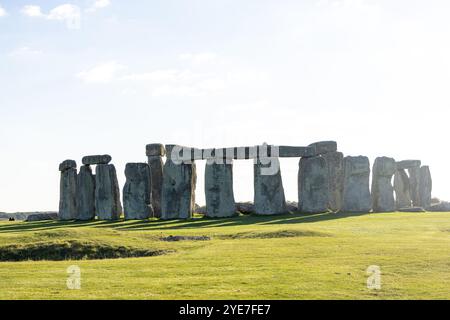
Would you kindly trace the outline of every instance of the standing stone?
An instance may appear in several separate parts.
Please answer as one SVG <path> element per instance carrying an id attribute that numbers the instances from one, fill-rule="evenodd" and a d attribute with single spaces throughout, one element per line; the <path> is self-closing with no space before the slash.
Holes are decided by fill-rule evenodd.
<path id="1" fill-rule="evenodd" d="M 299 200 L 298 207 L 298 211 L 306 213 L 320 213 L 328 211 L 329 197 L 329 184 L 328 169 L 326 161 L 323 157 L 319 156 L 306 158 L 300 158 L 298 178 L 298 196 Z"/>
<path id="2" fill-rule="evenodd" d="M 399 169 L 401 170 L 397 170 L 394 176 L 394 187 L 396 198 L 396 205 L 397 209 L 407 208 L 412 207 L 410 184 L 409 177 L 404 169 Z"/>
<path id="3" fill-rule="evenodd" d="M 429 209 L 431 206 L 432 180 L 430 170 L 428 166 L 422 166 L 420 169 L 419 189 L 420 195 L 420 206 L 425 209 Z"/>
<path id="4" fill-rule="evenodd" d="M 207 163 L 205 170 L 205 186 L 206 208 L 206 217 L 230 217 L 236 215 L 236 208 L 233 190 L 233 167 L 232 163 L 226 164 Z"/>
<path id="5" fill-rule="evenodd" d="M 372 207 L 375 212 L 391 212 L 395 211 L 394 189 L 392 183 L 392 178 L 396 171 L 396 163 L 393 158 L 383 157 L 377 157 L 375 161 L 373 168 L 372 181 Z"/>
<path id="6" fill-rule="evenodd" d="M 150 168 L 147 163 L 127 163 L 125 170 L 126 182 L 123 189 L 123 202 L 125 219 L 130 220 L 134 219 L 138 220 L 143 219 L 147 219 L 152 216 L 151 197 L 151 177 Z"/>
<path id="7" fill-rule="evenodd" d="M 343 200 L 342 211 L 349 212 L 370 212 L 371 208 L 371 197 L 369 184 L 370 182 L 370 163 L 368 158 L 363 156 L 353 157 L 348 156 L 344 158 L 344 183 Z"/>
<path id="8" fill-rule="evenodd" d="M 326 161 L 328 169 L 329 185 L 329 196 L 328 194 L 329 202 L 329 208 L 334 212 L 340 211 L 342 204 L 343 182 L 344 181 L 343 154 L 340 152 L 331 152 L 321 155 Z"/>
<path id="9" fill-rule="evenodd" d="M 283 214 L 287 212 L 285 197 L 281 174 L 279 159 L 277 158 L 270 158 L 271 162 L 267 164 L 267 160 L 261 161 L 259 158 L 254 165 L 254 201 L 255 213 L 261 215 L 270 215 Z"/>
<path id="10" fill-rule="evenodd" d="M 58 216 L 59 220 L 72 220 L 76 218 L 77 212 L 77 175 L 76 162 L 72 160 L 67 160 L 60 164 L 59 168 L 61 172 L 60 185 L 60 191 L 59 212 Z"/>
<path id="11" fill-rule="evenodd" d="M 417 207 L 421 207 L 420 194 L 420 189 L 419 191 L 420 185 L 420 167 L 413 167 L 408 169 L 410 181 L 411 192 L 411 196 L 413 204 L 413 206 Z"/>
<path id="12" fill-rule="evenodd" d="M 99 220 L 115 220 L 119 219 L 122 212 L 122 208 L 120 200 L 120 194 L 115 167 L 111 164 L 100 164 L 96 166 L 96 173 L 95 175 L 96 179 L 95 202 L 96 214 Z"/>
<path id="13" fill-rule="evenodd" d="M 84 221 L 91 220 L 95 218 L 95 178 L 93 174 L 90 166 L 86 165 L 81 167 L 77 179 L 77 214 L 76 219 Z"/>
<path id="14" fill-rule="evenodd" d="M 161 217 L 161 197 L 163 182 L 163 169 L 164 163 L 162 157 L 166 154 L 166 150 L 162 144 L 150 144 L 146 146 L 146 154 L 148 158 L 148 163 L 150 167 L 152 184 L 151 195 L 151 202 L 153 209 L 153 216 L 159 218 Z"/>
<path id="15" fill-rule="evenodd" d="M 169 219 L 191 219 L 195 207 L 196 168 L 194 161 L 190 164 L 186 163 L 176 164 L 168 157 L 163 169 L 163 182 L 161 198 L 161 218 L 166 220 Z"/>

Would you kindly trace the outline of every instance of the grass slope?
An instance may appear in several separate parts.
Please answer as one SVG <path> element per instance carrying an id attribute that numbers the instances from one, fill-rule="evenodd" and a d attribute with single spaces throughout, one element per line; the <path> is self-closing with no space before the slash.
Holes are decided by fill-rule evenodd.
<path id="1" fill-rule="evenodd" d="M 66 223 L 60 222 L 0 222 L 0 247 L 5 248 L 12 245 L 34 246 L 38 243 L 53 243 L 63 241 L 85 241 L 144 250 L 167 252 L 163 255 L 139 258 L 63 261 L 0 262 L 0 299 L 239 299 L 450 299 L 450 213 L 386 213 L 353 216 L 342 214 L 305 215 L 297 214 L 274 217 L 255 217 L 245 216 L 222 220 L 195 219 L 188 221 L 131 221 L 107 222 L 103 221 Z M 371 265 L 380 265 L 382 273 L 382 289 L 373 291 L 366 288 L 366 268 Z M 80 266 L 82 273 L 82 290 L 66 289 L 67 267 L 74 264 Z M 160 238 L 171 236 L 210 236 L 210 241 L 161 241 Z"/>

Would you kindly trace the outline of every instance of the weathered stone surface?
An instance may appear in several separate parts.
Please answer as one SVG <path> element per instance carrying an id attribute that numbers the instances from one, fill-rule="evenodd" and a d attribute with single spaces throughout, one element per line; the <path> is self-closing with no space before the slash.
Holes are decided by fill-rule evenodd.
<path id="1" fill-rule="evenodd" d="M 148 163 L 150 167 L 151 177 L 152 182 L 151 189 L 151 198 L 152 196 L 151 202 L 153 210 L 153 217 L 160 218 L 161 216 L 161 197 L 163 182 L 163 170 L 164 164 L 162 158 L 158 156 L 148 156 Z"/>
<path id="2" fill-rule="evenodd" d="M 273 215 L 287 213 L 286 203 L 280 168 L 280 166 L 278 158 L 271 158 L 271 164 L 268 164 L 259 160 L 254 165 L 254 203 L 255 213 L 261 215 Z M 274 170 L 275 166 L 279 169 Z"/>
<path id="3" fill-rule="evenodd" d="M 91 156 L 86 156 L 82 158 L 82 161 L 83 165 L 93 165 L 104 164 L 108 164 L 110 163 L 112 159 L 110 155 L 89 155 Z"/>
<path id="4" fill-rule="evenodd" d="M 95 178 L 93 174 L 90 166 L 82 166 L 78 175 L 77 180 L 77 212 L 76 219 L 84 221 L 91 220 L 95 218 Z"/>
<path id="5" fill-rule="evenodd" d="M 403 170 L 421 166 L 421 161 L 419 160 L 405 160 L 397 162 L 397 169 L 399 170 Z"/>
<path id="6" fill-rule="evenodd" d="M 411 197 L 413 205 L 413 206 L 418 207 L 422 206 L 421 205 L 420 200 L 420 189 L 419 191 L 420 185 L 420 167 L 413 167 L 409 169 L 408 170 L 410 182 Z"/>
<path id="7" fill-rule="evenodd" d="M 161 218 L 166 220 L 169 219 L 188 219 L 192 217 L 195 205 L 195 189 L 197 177 L 196 176 L 196 168 L 195 163 L 189 164 L 174 164 L 169 158 L 164 165 L 163 174 L 164 174 L 161 198 Z"/>
<path id="8" fill-rule="evenodd" d="M 233 188 L 233 168 L 232 164 L 214 164 L 216 163 L 208 164 L 207 162 L 205 170 L 205 185 L 206 207 L 206 217 L 230 217 L 236 215 L 236 209 Z"/>
<path id="9" fill-rule="evenodd" d="M 238 202 L 237 201 L 236 206 L 237 211 L 245 215 L 256 213 L 255 212 L 254 204 L 251 202 Z"/>
<path id="10" fill-rule="evenodd" d="M 329 209 L 335 212 L 339 211 L 342 206 L 343 185 L 344 179 L 343 154 L 340 152 L 330 152 L 322 155 L 322 156 L 326 161 L 328 170 L 329 184 L 329 197 Z"/>
<path id="11" fill-rule="evenodd" d="M 323 157 L 319 156 L 306 158 L 300 158 L 298 178 L 298 196 L 299 200 L 298 204 L 300 212 L 311 213 L 320 213 L 328 211 L 329 197 L 329 184 L 328 169 L 326 161 Z"/>
<path id="12" fill-rule="evenodd" d="M 72 220 L 76 218 L 77 214 L 77 205 L 76 201 L 77 197 L 77 168 L 69 168 L 62 171 L 61 170 L 60 190 L 59 215 L 58 213 L 59 220 Z"/>
<path id="13" fill-rule="evenodd" d="M 58 213 L 54 212 L 50 213 L 44 213 L 32 214 L 27 217 L 25 221 L 26 222 L 46 221 L 51 220 L 57 220 L 58 218 Z"/>
<path id="14" fill-rule="evenodd" d="M 370 163 L 368 158 L 363 156 L 353 157 L 349 156 L 344 158 L 344 185 L 342 211 L 347 212 L 370 212 L 371 208 L 371 197 L 369 184 L 370 180 Z"/>
<path id="15" fill-rule="evenodd" d="M 372 207 L 375 212 L 393 212 L 396 208 L 394 194 L 394 189 L 392 183 L 392 177 L 396 171 L 396 164 L 395 159 L 386 157 L 376 157 L 373 167 L 372 184 Z"/>
<path id="16" fill-rule="evenodd" d="M 309 147 L 313 147 L 315 150 L 314 154 L 317 155 L 319 155 L 331 152 L 336 152 L 337 150 L 337 142 L 333 141 L 320 141 L 322 142 L 317 142 L 309 145 Z"/>
<path id="17" fill-rule="evenodd" d="M 76 161 L 72 160 L 64 160 L 59 166 L 59 171 L 63 172 L 64 171 L 70 169 L 76 169 L 77 167 Z"/>
<path id="18" fill-rule="evenodd" d="M 431 206 L 431 201 L 432 195 L 431 197 L 432 189 L 432 180 L 430 170 L 428 166 L 422 166 L 420 169 L 419 189 L 420 199 L 420 206 L 426 209 L 430 208 Z"/>
<path id="19" fill-rule="evenodd" d="M 315 156 L 316 154 L 316 148 L 314 147 L 306 147 L 286 146 L 279 146 L 279 157 L 308 157 Z"/>
<path id="20" fill-rule="evenodd" d="M 122 206 L 120 200 L 120 193 L 115 166 L 111 164 L 100 164 L 96 166 L 96 172 L 95 176 L 96 180 L 95 201 L 96 214 L 99 220 L 115 220 L 119 219 L 122 212 Z"/>
<path id="21" fill-rule="evenodd" d="M 165 155 L 166 154 L 166 150 L 163 144 L 148 144 L 146 147 L 146 155 L 149 157 L 161 157 Z"/>
<path id="22" fill-rule="evenodd" d="M 404 169 L 399 169 L 401 170 L 397 170 L 394 176 L 394 187 L 396 199 L 396 206 L 398 209 L 412 207 L 411 194 L 411 190 L 409 177 Z"/>
<path id="23" fill-rule="evenodd" d="M 151 183 L 152 185 L 150 169 L 148 163 L 127 163 L 125 170 L 126 181 L 123 190 L 123 202 L 125 219 L 130 220 L 138 220 L 147 219 L 152 216 L 151 195 Z"/>

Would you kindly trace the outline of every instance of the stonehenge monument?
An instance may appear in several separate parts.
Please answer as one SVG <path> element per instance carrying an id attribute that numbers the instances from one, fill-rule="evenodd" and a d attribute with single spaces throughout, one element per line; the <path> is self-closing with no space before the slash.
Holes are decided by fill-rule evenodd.
<path id="1" fill-rule="evenodd" d="M 428 166 L 422 166 L 420 169 L 419 187 L 420 201 L 420 207 L 424 208 L 425 209 L 429 209 L 431 206 L 432 181 L 430 170 Z"/>
<path id="2" fill-rule="evenodd" d="M 342 211 L 347 212 L 370 212 L 372 205 L 369 183 L 370 179 L 370 167 L 369 158 L 362 156 L 353 157 L 351 156 L 344 157 L 344 179 L 343 196 Z"/>
<path id="3" fill-rule="evenodd" d="M 167 157 L 163 170 L 163 181 L 161 197 L 161 219 L 165 220 L 170 219 L 191 219 L 193 214 L 195 205 L 196 169 L 195 162 L 190 160 L 190 163 L 178 163 L 179 159 L 175 159 L 172 154 L 176 145 L 166 145 Z"/>
<path id="4" fill-rule="evenodd" d="M 123 189 L 123 201 L 125 220 L 137 220 L 151 218 L 153 211 L 151 201 L 152 182 L 151 177 L 150 166 L 146 163 L 127 163 L 125 170 L 126 182 Z"/>
<path id="5" fill-rule="evenodd" d="M 80 169 L 77 179 L 77 205 L 78 207 L 77 212 L 76 219 L 84 221 L 87 220 L 91 220 L 95 218 L 95 177 L 92 172 L 90 165 L 83 165 Z"/>
<path id="6" fill-rule="evenodd" d="M 73 160 L 66 160 L 59 165 L 60 177 L 60 198 L 58 219 L 63 220 L 116 220 L 121 218 L 143 220 L 153 217 L 163 219 L 191 219 L 196 212 L 195 193 L 197 178 L 197 161 L 206 160 L 204 189 L 206 205 L 201 211 L 205 217 L 216 218 L 232 217 L 242 211 L 259 215 L 278 215 L 290 212 L 309 213 L 341 212 L 358 213 L 403 211 L 408 212 L 420 212 L 431 209 L 432 178 L 429 167 L 423 166 L 419 160 L 405 160 L 396 162 L 393 158 L 385 157 L 376 158 L 371 172 L 369 158 L 362 156 L 344 156 L 337 148 L 337 143 L 333 141 L 321 141 L 305 146 L 276 146 L 264 144 L 260 146 L 204 149 L 190 148 L 177 145 L 147 144 L 146 149 L 147 163 L 127 163 L 125 169 L 126 182 L 123 187 L 123 211 L 116 171 L 110 155 L 91 155 L 82 158 L 82 165 L 77 174 L 77 163 Z M 242 210 L 242 203 L 236 203 L 234 193 L 233 163 L 240 160 L 254 160 L 254 203 L 247 203 L 251 210 Z M 298 204 L 286 201 L 281 173 L 279 158 L 299 158 L 298 180 Z M 370 186 L 370 173 L 373 181 Z"/>
<path id="7" fill-rule="evenodd" d="M 328 197 L 329 203 L 329 209 L 334 212 L 338 212 L 342 206 L 343 183 L 344 175 L 343 160 L 344 158 L 343 153 L 335 151 L 323 154 L 322 156 L 326 161 L 328 169 L 328 178 L 329 184 L 328 189 L 329 193 Z"/>
<path id="8" fill-rule="evenodd" d="M 412 207 L 411 192 L 410 182 L 409 177 L 405 169 L 397 169 L 397 170 L 394 176 L 394 186 L 396 198 L 396 208 L 399 209 L 405 208 Z"/>
<path id="9" fill-rule="evenodd" d="M 119 219 L 122 212 L 122 206 L 120 200 L 120 192 L 115 167 L 111 164 L 97 164 L 95 176 L 96 179 L 95 184 L 95 205 L 96 215 L 99 220 L 115 220 Z"/>
<path id="10" fill-rule="evenodd" d="M 148 163 L 150 167 L 152 184 L 151 189 L 151 201 L 153 209 L 153 216 L 157 218 L 161 218 L 161 193 L 163 182 L 163 165 L 164 167 L 163 157 L 166 153 L 165 147 L 161 144 L 148 144 L 146 147 L 146 154 L 148 158 Z"/>
<path id="11" fill-rule="evenodd" d="M 77 163 L 73 160 L 66 160 L 60 164 L 59 169 L 61 173 L 60 184 L 60 191 L 59 214 L 59 220 L 71 220 L 76 218 L 77 214 Z"/>
<path id="12" fill-rule="evenodd" d="M 304 157 L 300 159 L 298 178 L 298 197 L 299 199 L 298 206 L 299 211 L 307 213 L 320 213 L 328 211 L 329 207 L 329 173 L 326 160 L 321 156 L 316 156 L 314 157 Z"/>
<path id="13" fill-rule="evenodd" d="M 261 215 L 274 215 L 286 213 L 286 203 L 280 167 L 278 158 L 269 158 L 265 159 L 256 159 L 256 163 L 254 165 L 254 209 L 256 214 Z M 275 166 L 275 173 L 270 172 L 270 165 Z"/>
<path id="14" fill-rule="evenodd" d="M 394 189 L 392 183 L 392 178 L 396 171 L 396 164 L 395 159 L 386 157 L 379 157 L 375 159 L 373 167 L 372 190 L 371 188 L 372 196 L 372 207 L 374 212 L 390 212 L 395 211 L 396 208 L 394 196 Z"/>
<path id="15" fill-rule="evenodd" d="M 226 164 L 228 163 L 207 163 L 205 170 L 205 186 L 206 208 L 206 216 L 214 218 L 221 217 L 230 217 L 236 215 L 236 207 L 233 189 L 233 170 L 232 163 Z"/>

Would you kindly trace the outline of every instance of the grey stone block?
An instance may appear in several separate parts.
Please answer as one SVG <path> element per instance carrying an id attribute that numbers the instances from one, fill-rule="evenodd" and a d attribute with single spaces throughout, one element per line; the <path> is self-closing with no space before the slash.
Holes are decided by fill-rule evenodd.
<path id="1" fill-rule="evenodd" d="M 372 204 L 369 182 L 370 184 L 370 163 L 368 158 L 363 156 L 353 157 L 348 156 L 344 158 L 344 181 L 343 202 L 342 211 L 347 212 L 356 212 L 363 213 L 370 212 Z"/>
<path id="2" fill-rule="evenodd" d="M 82 161 L 83 165 L 93 165 L 104 164 L 108 164 L 110 163 L 112 159 L 110 155 L 89 155 L 91 156 L 86 156 L 82 158 Z"/>
<path id="3" fill-rule="evenodd" d="M 147 219 L 152 216 L 151 195 L 151 177 L 150 168 L 147 163 L 127 163 L 125 170 L 126 182 L 123 189 L 123 202 L 125 219 L 130 220 L 140 220 Z"/>
<path id="4" fill-rule="evenodd" d="M 175 164 L 169 159 L 166 160 L 163 171 L 163 183 L 161 199 L 161 219 L 191 219 L 195 207 L 196 168 L 195 163 L 189 164 Z M 168 151 L 167 146 L 166 149 Z"/>
<path id="5" fill-rule="evenodd" d="M 120 200 L 120 193 L 115 166 L 111 164 L 100 164 L 96 166 L 96 181 L 95 200 L 96 214 L 99 220 L 115 220 L 119 219 L 122 212 L 122 206 Z"/>
<path id="6" fill-rule="evenodd" d="M 59 211 L 58 216 L 59 220 L 72 220 L 76 218 L 77 214 L 77 169 L 73 168 L 68 168 L 61 171 L 60 186 L 60 192 Z"/>
<path id="7" fill-rule="evenodd" d="M 230 217 L 236 215 L 236 208 L 233 190 L 233 168 L 232 164 L 206 164 L 205 173 L 205 185 L 206 207 L 206 217 Z"/>
<path id="8" fill-rule="evenodd" d="M 78 175 L 77 180 L 77 212 L 76 219 L 84 221 L 89 220 L 95 219 L 95 177 L 92 172 L 90 166 L 82 166 Z"/>
<path id="9" fill-rule="evenodd" d="M 301 158 L 299 165 L 298 184 L 298 194 L 299 200 L 298 204 L 300 212 L 309 213 L 320 213 L 328 211 L 329 197 L 329 182 L 328 169 L 326 161 L 323 157 L 319 156 L 314 157 Z"/>
<path id="10" fill-rule="evenodd" d="M 396 171 L 396 163 L 393 158 L 385 157 L 376 158 L 373 166 L 372 185 L 372 207 L 375 212 L 393 212 L 396 208 L 394 194 L 394 189 L 392 183 L 392 178 Z"/>

